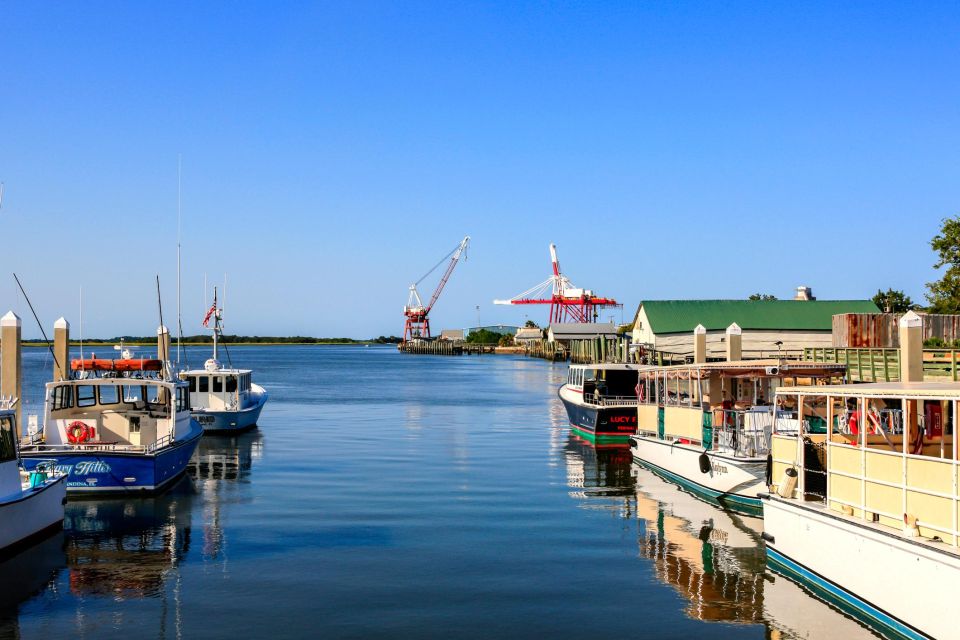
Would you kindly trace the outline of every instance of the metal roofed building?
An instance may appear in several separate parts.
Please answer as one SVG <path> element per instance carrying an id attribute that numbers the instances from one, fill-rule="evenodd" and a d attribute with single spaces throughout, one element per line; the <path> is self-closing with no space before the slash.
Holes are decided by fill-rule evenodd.
<path id="1" fill-rule="evenodd" d="M 526 342 L 542 340 L 544 336 L 542 328 L 536 327 L 521 327 L 518 328 L 514 337 L 515 344 L 516 343 L 522 344 Z"/>
<path id="2" fill-rule="evenodd" d="M 655 300 L 641 302 L 636 313 L 631 334 L 633 343 L 642 344 L 660 351 L 686 355 L 693 354 L 693 331 L 699 325 L 705 327 L 707 335 L 707 356 L 711 358 L 726 357 L 726 331 L 734 322 L 742 332 L 742 347 L 745 357 L 758 357 L 774 355 L 778 352 L 795 353 L 805 347 L 830 347 L 832 343 L 833 315 L 849 313 L 875 313 L 879 311 L 874 303 L 868 300 Z"/>
<path id="3" fill-rule="evenodd" d="M 547 341 L 553 342 L 567 343 L 572 340 L 585 340 L 593 338 L 602 337 L 611 339 L 616 338 L 617 334 L 616 326 L 612 323 L 556 323 L 550 325 L 547 330 Z"/>

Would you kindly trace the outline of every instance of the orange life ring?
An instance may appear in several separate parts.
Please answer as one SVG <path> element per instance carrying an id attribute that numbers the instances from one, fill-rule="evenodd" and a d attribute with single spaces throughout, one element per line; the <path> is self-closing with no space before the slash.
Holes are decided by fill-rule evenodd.
<path id="1" fill-rule="evenodd" d="M 81 421 L 74 421 L 67 427 L 66 432 L 68 441 L 72 444 L 80 444 L 89 440 L 93 433 L 92 427 Z"/>

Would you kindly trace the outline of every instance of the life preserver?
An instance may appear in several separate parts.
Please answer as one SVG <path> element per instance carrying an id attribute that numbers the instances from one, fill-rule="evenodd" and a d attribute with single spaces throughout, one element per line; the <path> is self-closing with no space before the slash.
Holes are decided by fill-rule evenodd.
<path id="1" fill-rule="evenodd" d="M 66 432 L 68 441 L 72 444 L 80 444 L 89 440 L 93 433 L 93 429 L 88 425 L 81 421 L 74 421 L 67 427 Z"/>

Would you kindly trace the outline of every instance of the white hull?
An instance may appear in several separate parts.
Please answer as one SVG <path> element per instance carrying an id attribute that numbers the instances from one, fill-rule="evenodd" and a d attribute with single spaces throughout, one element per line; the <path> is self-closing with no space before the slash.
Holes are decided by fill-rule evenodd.
<path id="1" fill-rule="evenodd" d="M 709 472 L 703 474 L 700 469 L 700 459 L 703 449 L 695 446 L 669 442 L 648 436 L 635 436 L 630 440 L 634 459 L 702 498 L 718 503 L 724 507 L 751 513 L 760 513 L 759 493 L 767 491 L 765 482 L 766 460 L 755 458 L 738 459 L 711 452 L 706 452 L 711 464 Z"/>
<path id="2" fill-rule="evenodd" d="M 251 384 L 251 397 L 253 401 L 251 405 L 239 410 L 226 410 L 194 409 L 191 414 L 201 425 L 205 432 L 238 432 L 253 428 L 257 423 L 263 407 L 268 397 L 267 392 L 259 385 Z"/>
<path id="3" fill-rule="evenodd" d="M 828 599 L 852 610 L 872 625 L 906 638 L 955 638 L 960 636 L 956 622 L 950 614 L 957 601 L 956 587 L 960 582 L 960 556 L 945 550 L 945 546 L 902 537 L 895 532 L 831 512 L 820 506 L 805 505 L 773 496 L 763 502 L 768 559 L 778 571 L 782 571 Z"/>
<path id="4" fill-rule="evenodd" d="M 0 551 L 6 550 L 39 534 L 62 525 L 66 495 L 65 476 L 61 476 L 58 480 L 51 482 L 43 487 L 8 496 L 0 502 Z"/>

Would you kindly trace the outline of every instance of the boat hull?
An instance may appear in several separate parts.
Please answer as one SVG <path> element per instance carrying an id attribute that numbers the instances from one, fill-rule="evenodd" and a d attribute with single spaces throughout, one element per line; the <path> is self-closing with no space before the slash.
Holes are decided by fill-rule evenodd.
<path id="1" fill-rule="evenodd" d="M 700 456 L 705 452 L 700 447 L 662 440 L 651 436 L 633 436 L 630 443 L 635 461 L 696 496 L 720 507 L 751 515 L 759 515 L 762 511 L 761 502 L 758 494 L 767 490 L 765 482 L 766 464 L 765 459 L 736 459 L 707 451 L 711 469 L 706 474 L 700 471 Z"/>
<path id="2" fill-rule="evenodd" d="M 267 399 L 267 392 L 261 388 L 256 397 L 257 402 L 253 405 L 240 410 L 230 411 L 219 411 L 203 409 L 193 410 L 190 415 L 201 425 L 205 433 L 216 433 L 241 432 L 251 429 L 256 426 L 263 407 Z"/>
<path id="3" fill-rule="evenodd" d="M 144 452 L 58 450 L 22 453 L 22 463 L 28 471 L 44 460 L 55 460 L 57 470 L 66 474 L 66 490 L 69 495 L 98 495 L 112 493 L 152 493 L 161 491 L 184 473 L 203 433 L 202 429 L 194 420 L 189 436 L 149 454 Z"/>
<path id="4" fill-rule="evenodd" d="M 893 637 L 916 639 L 956 637 L 956 624 L 952 617 L 942 613 L 951 611 L 956 602 L 956 585 L 960 583 L 960 555 L 937 549 L 933 545 L 902 537 L 896 532 L 883 530 L 880 526 L 860 522 L 827 510 L 771 496 L 763 501 L 764 529 L 769 566 L 777 572 L 787 576 L 861 620 Z"/>
<path id="5" fill-rule="evenodd" d="M 603 407 L 587 404 L 582 401 L 582 394 L 572 391 L 564 385 L 557 393 L 563 403 L 567 413 L 570 426 L 574 433 L 595 444 L 613 444 L 627 446 L 631 435 L 636 432 L 637 422 L 637 406 L 615 407 Z"/>
<path id="6" fill-rule="evenodd" d="M 61 476 L 37 488 L 28 490 L 0 500 L 0 554 L 9 555 L 62 527 L 66 497 L 66 478 Z"/>

